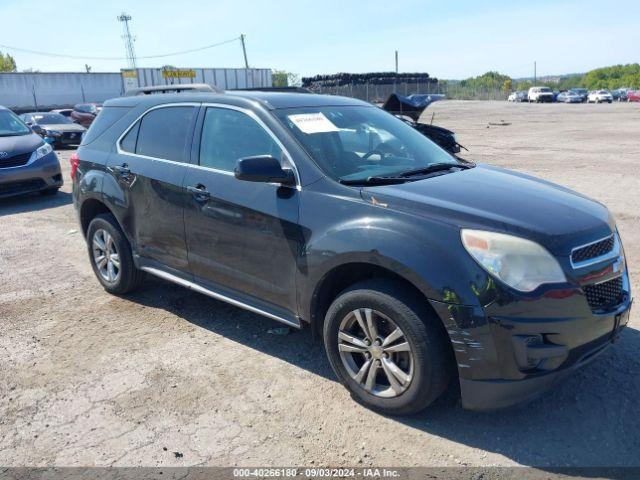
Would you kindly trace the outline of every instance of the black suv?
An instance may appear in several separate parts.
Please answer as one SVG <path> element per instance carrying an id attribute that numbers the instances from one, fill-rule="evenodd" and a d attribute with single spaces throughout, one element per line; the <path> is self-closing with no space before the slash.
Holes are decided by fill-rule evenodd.
<path id="1" fill-rule="evenodd" d="M 485 165 L 474 165 L 445 152 L 406 123 L 370 104 L 343 97 L 293 93 L 255 92 L 220 93 L 181 93 L 122 97 L 107 102 L 72 159 L 73 197 L 95 275 L 109 293 L 124 294 L 139 286 L 146 272 L 297 328 L 307 325 L 322 335 L 329 359 L 338 378 L 361 403 L 386 413 L 407 414 L 422 409 L 443 393 L 453 380 L 459 383 L 464 408 L 494 409 L 529 399 L 609 346 L 627 322 L 632 299 L 624 254 L 613 217 L 603 205 L 562 187 L 529 176 Z"/>

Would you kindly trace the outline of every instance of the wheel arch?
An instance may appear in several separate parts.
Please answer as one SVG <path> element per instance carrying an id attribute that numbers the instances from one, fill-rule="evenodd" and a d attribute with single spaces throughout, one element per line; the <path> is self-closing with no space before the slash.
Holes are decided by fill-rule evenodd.
<path id="1" fill-rule="evenodd" d="M 101 200 L 94 198 L 88 198 L 81 204 L 79 216 L 83 235 L 86 237 L 89 225 L 96 216 L 104 213 L 113 214 L 112 210 Z"/>
<path id="2" fill-rule="evenodd" d="M 419 286 L 416 281 L 408 278 L 389 266 L 363 261 L 351 261 L 334 266 L 325 272 L 316 285 L 311 296 L 306 303 L 306 317 L 310 323 L 315 334 L 321 334 L 327 310 L 338 295 L 347 288 L 359 282 L 370 279 L 386 279 L 402 285 L 412 295 L 421 301 L 431 312 L 435 317 L 440 318 L 431 306 L 423 286 Z"/>

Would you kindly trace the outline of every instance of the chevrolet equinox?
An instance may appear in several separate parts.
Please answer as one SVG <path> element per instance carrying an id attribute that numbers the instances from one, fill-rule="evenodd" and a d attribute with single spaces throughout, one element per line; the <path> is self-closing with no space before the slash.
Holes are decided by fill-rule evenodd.
<path id="1" fill-rule="evenodd" d="M 336 96 L 251 91 L 219 93 L 194 91 L 123 97 L 106 102 L 71 161 L 73 197 L 94 273 L 106 291 L 118 295 L 133 291 L 148 273 L 296 328 L 307 325 L 322 338 L 334 373 L 359 403 L 388 414 L 408 414 L 423 409 L 441 395 L 452 381 L 459 383 L 463 407 L 478 410 L 494 409 L 529 400 L 610 346 L 628 320 L 632 300 L 623 247 L 613 218 L 605 206 L 566 188 L 527 175 L 487 165 L 470 163 L 444 151 L 403 121 L 368 103 Z"/>

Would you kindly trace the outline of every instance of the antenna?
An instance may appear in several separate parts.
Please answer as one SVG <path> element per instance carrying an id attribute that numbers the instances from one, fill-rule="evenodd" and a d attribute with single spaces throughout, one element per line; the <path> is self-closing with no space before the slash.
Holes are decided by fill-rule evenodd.
<path id="1" fill-rule="evenodd" d="M 123 33 L 122 37 L 125 43 L 126 55 L 128 62 L 130 68 L 135 69 L 136 67 L 136 61 L 133 43 L 135 39 L 131 34 L 129 26 L 129 21 L 133 18 L 124 12 L 122 12 L 120 16 L 117 17 L 118 21 L 123 22 Z"/>

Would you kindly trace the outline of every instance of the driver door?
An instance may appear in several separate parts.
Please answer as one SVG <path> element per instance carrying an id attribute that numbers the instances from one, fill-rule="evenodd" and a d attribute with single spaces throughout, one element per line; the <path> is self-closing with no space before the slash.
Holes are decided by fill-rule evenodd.
<path id="1" fill-rule="evenodd" d="M 298 216 L 299 192 L 296 188 L 267 183 L 254 183 L 236 179 L 233 172 L 238 159 L 258 155 L 271 155 L 285 162 L 284 153 L 273 135 L 251 112 L 236 108 L 217 106 L 205 108 L 199 122 L 200 139 L 197 168 L 189 168 L 183 186 L 192 193 L 185 210 L 185 226 L 190 268 L 197 281 L 217 291 L 225 289 L 244 297 L 251 305 L 263 301 L 272 306 L 296 313 L 295 274 L 301 243 L 298 233 Z"/>

